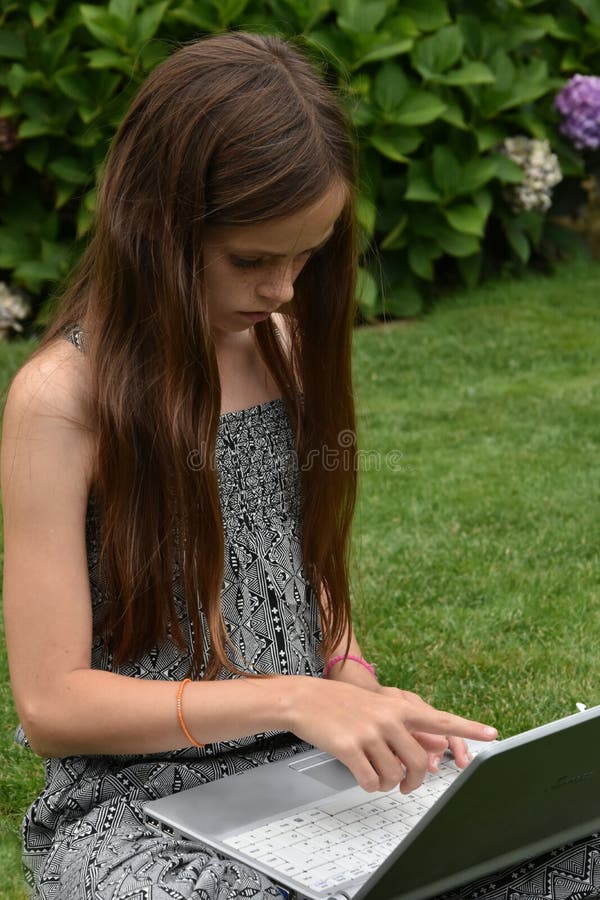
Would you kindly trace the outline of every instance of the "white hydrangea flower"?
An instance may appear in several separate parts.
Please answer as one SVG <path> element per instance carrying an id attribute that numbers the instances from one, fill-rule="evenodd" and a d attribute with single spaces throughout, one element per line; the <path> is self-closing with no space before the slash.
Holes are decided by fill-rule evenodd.
<path id="1" fill-rule="evenodd" d="M 31 306 L 25 293 L 16 288 L 10 286 L 3 282 L 0 282 L 0 339 L 4 338 L 12 331 L 23 331 L 21 321 L 27 318 L 31 313 Z"/>
<path id="2" fill-rule="evenodd" d="M 519 184 L 508 186 L 505 190 L 505 196 L 512 210 L 516 213 L 534 210 L 546 211 L 550 208 L 552 200 L 552 189 L 563 179 L 558 159 L 551 149 L 548 141 L 528 138 L 524 136 L 516 136 L 504 139 L 499 149 L 520 166 L 524 174 L 524 180 Z"/>

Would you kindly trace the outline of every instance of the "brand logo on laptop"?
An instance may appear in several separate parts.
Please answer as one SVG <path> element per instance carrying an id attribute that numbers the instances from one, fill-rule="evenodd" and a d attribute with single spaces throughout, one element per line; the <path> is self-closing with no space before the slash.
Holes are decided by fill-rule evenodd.
<path id="1" fill-rule="evenodd" d="M 564 787 L 582 782 L 587 780 L 593 776 L 594 771 L 587 772 L 579 773 L 572 775 L 565 775 L 559 776 L 555 782 L 547 788 L 547 791 L 552 791 Z"/>

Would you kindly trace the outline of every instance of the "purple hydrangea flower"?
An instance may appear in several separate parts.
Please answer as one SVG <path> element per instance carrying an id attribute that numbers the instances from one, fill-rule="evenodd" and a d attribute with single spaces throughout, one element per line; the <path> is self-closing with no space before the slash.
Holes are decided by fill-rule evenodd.
<path id="1" fill-rule="evenodd" d="M 575 74 L 565 85 L 555 99 L 555 105 L 564 118 L 559 130 L 568 137 L 578 150 L 589 149 L 598 149 L 600 145 L 600 77 Z"/>

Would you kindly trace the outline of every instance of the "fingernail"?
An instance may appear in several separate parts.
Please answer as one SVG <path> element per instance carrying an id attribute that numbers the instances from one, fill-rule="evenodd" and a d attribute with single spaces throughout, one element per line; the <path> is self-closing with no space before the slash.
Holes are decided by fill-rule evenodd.
<path id="1" fill-rule="evenodd" d="M 497 737 L 497 731 L 496 729 L 492 727 L 486 726 L 484 730 L 485 735 L 491 738 L 493 738 Z"/>

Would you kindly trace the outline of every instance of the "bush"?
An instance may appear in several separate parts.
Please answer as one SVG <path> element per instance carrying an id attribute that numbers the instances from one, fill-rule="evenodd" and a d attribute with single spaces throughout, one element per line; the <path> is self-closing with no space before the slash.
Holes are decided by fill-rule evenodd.
<path id="1" fill-rule="evenodd" d="M 169 0 L 150 3 L 128 0 L 81 4 L 55 0 L 20 3 L 3 0 L 0 47 L 0 273 L 43 299 L 76 260 L 94 215 L 95 176 L 116 127 L 132 95 L 147 73 L 181 41 L 231 28 L 274 31 L 297 37 L 340 87 L 359 135 L 362 178 L 359 214 L 369 258 L 379 261 L 361 273 L 360 292 L 364 316 L 407 314 L 419 310 L 424 287 L 443 277 L 475 283 L 496 259 L 528 263 L 533 252 L 547 253 L 560 234 L 541 211 L 515 214 L 505 199 L 505 186 L 521 182 L 523 170 L 498 149 L 504 138 L 518 134 L 548 141 L 559 158 L 563 174 L 579 179 L 583 172 L 582 162 L 558 131 L 553 98 L 569 75 L 600 71 L 600 3 L 596 0 L 427 0 Z"/>

